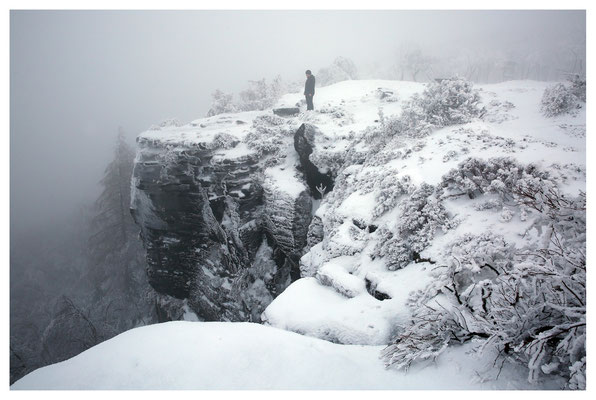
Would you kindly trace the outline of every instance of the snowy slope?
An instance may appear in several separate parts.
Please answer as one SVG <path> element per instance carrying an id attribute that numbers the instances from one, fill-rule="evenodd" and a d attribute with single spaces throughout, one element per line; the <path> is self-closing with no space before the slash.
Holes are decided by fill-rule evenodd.
<path id="1" fill-rule="evenodd" d="M 504 372 L 498 382 L 479 383 L 473 371 L 487 368 L 481 360 L 467 359 L 461 349 L 447 354 L 438 365 L 408 373 L 385 370 L 378 358 L 380 347 L 340 345 L 257 324 L 239 323 L 170 322 L 131 330 L 90 349 L 72 359 L 36 370 L 12 385 L 12 389 L 267 389 L 482 389 L 502 388 L 506 389 L 531 388 L 518 378 L 514 370 Z"/>
<path id="2" fill-rule="evenodd" d="M 487 159 L 500 156 L 511 157 L 523 164 L 532 163 L 558 177 L 562 191 L 574 196 L 586 188 L 585 173 L 586 154 L 585 135 L 585 106 L 578 114 L 547 118 L 540 114 L 540 102 L 545 88 L 553 83 L 528 81 L 513 81 L 496 84 L 478 86 L 483 104 L 489 109 L 486 117 L 461 125 L 455 125 L 436 130 L 426 137 L 418 139 L 405 138 L 394 148 L 382 150 L 387 153 L 386 162 L 348 166 L 344 171 L 348 178 L 346 187 L 336 187 L 336 191 L 345 190 L 348 196 L 329 205 L 325 200 L 315 214 L 330 225 L 340 224 L 302 258 L 302 262 L 316 279 L 304 278 L 294 283 L 266 309 L 262 318 L 274 326 L 340 343 L 355 344 L 383 344 L 388 342 L 399 327 L 407 324 L 410 317 L 406 304 L 409 292 L 424 289 L 432 280 L 432 265 L 425 263 L 412 264 L 390 272 L 382 259 L 371 260 L 370 254 L 381 239 L 379 235 L 380 228 L 393 229 L 398 211 L 396 206 L 378 216 L 374 216 L 375 200 L 379 193 L 378 187 L 367 193 L 359 188 L 368 180 L 383 173 L 398 178 L 406 178 L 414 185 L 425 183 L 436 185 L 446 173 L 468 157 Z M 320 109 L 308 118 L 324 134 L 318 139 L 319 160 L 329 160 L 332 152 L 345 152 L 353 139 L 349 132 L 357 133 L 367 126 L 377 124 L 379 106 L 386 116 L 399 114 L 404 101 L 423 90 L 423 85 L 409 82 L 375 81 L 347 81 L 317 90 L 314 107 Z M 444 234 L 438 232 L 431 245 L 420 256 L 444 263 L 448 254 L 446 248 L 454 239 L 468 233 L 490 232 L 503 235 L 509 242 L 523 246 L 532 236 L 526 234 L 533 221 L 531 217 L 523 220 L 517 208 L 503 205 L 490 209 L 482 209 L 483 204 L 490 199 L 489 195 L 473 200 L 458 198 L 445 201 L 446 209 L 457 218 L 459 225 Z M 374 298 L 364 289 L 367 280 L 392 298 L 381 301 Z M 376 96 L 379 88 L 393 91 L 398 97 L 397 101 L 387 102 Z M 354 229 L 354 218 L 379 228 L 375 233 Z M 299 94 L 284 96 L 282 103 L 291 104 L 301 99 Z M 332 118 L 326 109 L 339 111 L 346 116 Z"/>
<path id="3" fill-rule="evenodd" d="M 412 291 L 422 290 L 433 281 L 434 264 L 413 261 L 401 269 L 390 270 L 384 257 L 371 258 L 384 239 L 383 232 L 394 230 L 400 211 L 398 202 L 382 209 L 382 188 L 367 184 L 384 175 L 390 192 L 396 179 L 404 179 L 417 188 L 424 183 L 437 185 L 445 174 L 470 156 L 485 160 L 500 156 L 510 157 L 522 164 L 534 163 L 557 179 L 562 191 L 574 197 L 586 187 L 585 106 L 574 116 L 568 114 L 548 119 L 540 114 L 540 101 L 545 88 L 552 83 L 525 81 L 476 86 L 488 113 L 466 124 L 444 127 L 423 138 L 399 138 L 379 152 L 377 159 L 342 167 L 334 190 L 313 210 L 325 234 L 301 259 L 302 278 L 294 282 L 269 305 L 261 317 L 269 326 L 241 323 L 171 323 L 136 329 L 97 346 L 68 361 L 36 371 L 13 385 L 13 389 L 36 388 L 330 388 L 424 388 L 537 388 L 526 383 L 527 372 L 507 364 L 495 382 L 494 356 L 486 355 L 481 359 L 466 353 L 468 346 L 449 348 L 431 367 L 417 364 L 407 373 L 385 370 L 378 353 L 411 319 L 408 298 Z M 285 118 L 284 129 L 292 133 L 303 123 L 313 124 L 318 130 L 311 160 L 323 172 L 337 169 L 347 151 L 368 151 L 368 142 L 360 140 L 367 127 L 380 126 L 380 108 L 385 117 L 399 114 L 410 97 L 425 90 L 422 83 L 371 80 L 342 82 L 316 90 L 315 111 Z M 444 199 L 444 207 L 458 222 L 444 232 L 438 231 L 419 256 L 446 264 L 451 243 L 462 235 L 491 232 L 520 247 L 538 240 L 541 233 L 532 228 L 533 216 L 514 205 L 499 203 L 494 195 L 489 194 L 473 199 L 458 197 Z M 178 147 L 208 147 L 224 133 L 239 143 L 218 151 L 221 158 L 232 159 L 256 153 L 245 141 L 255 127 L 253 123 L 273 112 L 269 110 L 220 115 L 196 120 L 188 124 L 167 123 L 141 134 L 138 139 L 171 149 Z M 294 198 L 306 188 L 296 167 L 299 163 L 290 134 L 281 141 L 285 154 L 281 163 L 263 169 L 268 183 Z M 304 99 L 301 93 L 286 94 L 275 107 L 290 107 Z M 562 387 L 555 378 L 541 381 L 539 388 Z"/>

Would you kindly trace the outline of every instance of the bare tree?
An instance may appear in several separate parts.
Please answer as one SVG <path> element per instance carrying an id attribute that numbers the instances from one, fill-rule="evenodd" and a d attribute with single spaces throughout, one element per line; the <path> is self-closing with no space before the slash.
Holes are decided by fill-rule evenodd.
<path id="1" fill-rule="evenodd" d="M 397 69 L 399 72 L 400 80 L 404 80 L 406 71 L 409 73 L 414 81 L 418 81 L 420 74 L 428 74 L 431 69 L 434 62 L 434 59 L 429 56 L 425 55 L 419 47 L 414 45 L 403 45 L 398 49 L 397 58 Z"/>

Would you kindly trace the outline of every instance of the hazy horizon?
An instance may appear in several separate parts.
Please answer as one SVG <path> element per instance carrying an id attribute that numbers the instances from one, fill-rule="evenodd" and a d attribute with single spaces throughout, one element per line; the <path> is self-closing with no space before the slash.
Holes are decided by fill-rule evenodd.
<path id="1" fill-rule="evenodd" d="M 166 118 L 179 118 L 183 123 L 204 116 L 211 102 L 210 94 L 216 89 L 237 93 L 246 87 L 248 79 L 273 78 L 279 74 L 287 81 L 302 80 L 304 69 L 317 70 L 328 65 L 338 56 L 350 57 L 359 67 L 391 64 L 400 45 L 413 43 L 432 55 L 446 59 L 452 54 L 467 52 L 473 56 L 491 53 L 514 58 L 529 51 L 554 57 L 566 57 L 566 48 L 572 43 L 585 53 L 585 11 L 10 11 L 10 99 L 11 107 L 10 148 L 11 230 L 25 230 L 46 223 L 56 223 L 80 204 L 92 201 L 99 191 L 98 183 L 111 154 L 119 125 L 125 130 L 132 144 L 137 133 Z"/>

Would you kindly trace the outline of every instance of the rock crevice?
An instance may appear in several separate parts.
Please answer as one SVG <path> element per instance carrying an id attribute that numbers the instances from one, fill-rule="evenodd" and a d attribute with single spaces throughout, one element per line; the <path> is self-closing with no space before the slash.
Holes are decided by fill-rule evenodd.
<path id="1" fill-rule="evenodd" d="M 303 173 L 306 181 L 315 199 L 321 199 L 322 195 L 333 190 L 334 181 L 330 173 L 321 173 L 315 164 L 312 163 L 309 156 L 312 154 L 317 133 L 320 133 L 315 126 L 308 124 L 302 124 L 298 129 L 294 136 L 294 147 L 299 155 L 301 167 Z"/>

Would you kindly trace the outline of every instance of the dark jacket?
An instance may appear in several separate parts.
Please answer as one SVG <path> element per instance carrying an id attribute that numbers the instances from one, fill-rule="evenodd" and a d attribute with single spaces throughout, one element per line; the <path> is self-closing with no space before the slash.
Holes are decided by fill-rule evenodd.
<path id="1" fill-rule="evenodd" d="M 315 77 L 314 75 L 310 75 L 307 79 L 305 83 L 305 88 L 304 95 L 311 94 L 314 96 L 315 92 Z"/>

